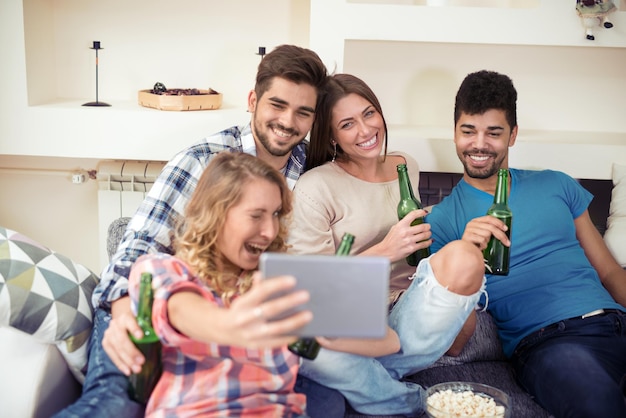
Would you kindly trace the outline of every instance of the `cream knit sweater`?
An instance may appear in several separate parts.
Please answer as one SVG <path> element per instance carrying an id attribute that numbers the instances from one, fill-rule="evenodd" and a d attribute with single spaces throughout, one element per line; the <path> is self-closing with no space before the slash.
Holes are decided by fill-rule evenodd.
<path id="1" fill-rule="evenodd" d="M 390 228 L 398 222 L 397 207 L 400 197 L 398 180 L 381 183 L 372 183 L 361 180 L 349 174 L 332 161 L 307 172 L 300 177 L 294 189 L 294 211 L 288 242 L 292 247 L 289 252 L 300 254 L 333 254 L 345 231 L 355 235 L 351 255 L 358 254 L 383 240 Z M 415 267 L 410 266 L 403 259 L 392 264 L 390 279 L 390 297 L 397 295 L 398 291 L 406 289 L 410 283 L 408 279 L 415 271 Z M 419 171 L 418 163 L 411 157 L 401 152 L 393 152 L 388 155 L 400 155 L 405 158 L 412 186 L 418 199 Z"/>

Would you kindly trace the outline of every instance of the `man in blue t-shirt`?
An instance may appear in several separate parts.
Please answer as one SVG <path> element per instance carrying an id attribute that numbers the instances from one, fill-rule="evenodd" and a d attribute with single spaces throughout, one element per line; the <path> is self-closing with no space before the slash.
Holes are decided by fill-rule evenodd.
<path id="1" fill-rule="evenodd" d="M 593 196 L 568 175 L 551 170 L 537 171 L 511 169 L 508 165 L 508 149 L 515 144 L 518 130 L 516 112 L 517 93 L 509 77 L 489 70 L 469 74 L 460 86 L 455 103 L 455 143 L 457 154 L 464 167 L 464 175 L 448 197 L 434 207 L 426 220 L 431 224 L 433 241 L 432 250 L 436 251 L 450 241 L 461 239 L 473 242 L 483 251 L 492 235 L 510 247 L 510 270 L 508 275 L 487 275 L 487 298 L 482 301 L 495 319 L 506 356 L 511 358 L 521 385 L 546 409 L 556 417 L 626 417 L 626 272 L 614 259 L 591 220 L 587 208 Z M 509 206 L 513 214 L 510 241 L 503 222 L 485 214 L 492 203 L 499 168 L 509 168 Z"/>

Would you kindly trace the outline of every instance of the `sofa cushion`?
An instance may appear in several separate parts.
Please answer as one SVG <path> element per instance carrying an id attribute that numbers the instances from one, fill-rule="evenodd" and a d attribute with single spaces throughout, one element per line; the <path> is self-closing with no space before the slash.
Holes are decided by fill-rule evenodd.
<path id="1" fill-rule="evenodd" d="M 614 163 L 612 170 L 613 187 L 607 223 L 607 229 L 604 236 L 605 242 L 612 253 L 618 262 L 622 267 L 626 268 L 626 165 Z"/>
<path id="2" fill-rule="evenodd" d="M 85 267 L 21 234 L 12 230 L 0 227 L 0 326 L 8 326 L 32 335 L 42 342 L 55 343 L 76 377 L 82 382 L 84 378 L 83 371 L 87 361 L 87 343 L 91 331 L 93 308 L 89 300 L 99 278 Z"/>

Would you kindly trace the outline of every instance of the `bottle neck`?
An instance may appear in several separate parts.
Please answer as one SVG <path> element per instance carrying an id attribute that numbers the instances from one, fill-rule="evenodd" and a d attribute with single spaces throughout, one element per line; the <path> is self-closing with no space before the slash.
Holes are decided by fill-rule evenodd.
<path id="1" fill-rule="evenodd" d="M 349 255 L 354 240 L 354 236 L 348 233 L 345 233 L 339 246 L 336 251 L 335 255 L 340 256 L 344 256 Z"/>
<path id="2" fill-rule="evenodd" d="M 494 195 L 494 204 L 498 204 L 505 205 L 507 204 L 508 196 L 508 174 L 507 170 L 503 170 L 501 169 L 498 173 L 498 178 Z"/>
<path id="3" fill-rule="evenodd" d="M 139 295 L 138 306 L 137 319 L 150 326 L 152 326 L 152 316 L 153 292 L 151 282 L 151 277 L 144 277 L 142 276 L 140 284 L 140 291 Z"/>
<path id="4" fill-rule="evenodd" d="M 413 191 L 412 193 L 410 182 L 406 168 L 406 167 L 402 168 L 398 168 L 398 178 L 400 193 L 400 197 L 402 200 L 409 199 L 413 199 Z"/>

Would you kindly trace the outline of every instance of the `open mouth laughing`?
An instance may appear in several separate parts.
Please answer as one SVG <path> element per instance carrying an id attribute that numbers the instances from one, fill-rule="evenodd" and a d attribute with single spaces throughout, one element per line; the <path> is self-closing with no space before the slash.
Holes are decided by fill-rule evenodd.
<path id="1" fill-rule="evenodd" d="M 266 250 L 267 246 L 251 243 L 248 243 L 244 244 L 245 249 L 250 253 L 256 256 L 261 254 L 262 252 Z"/>

